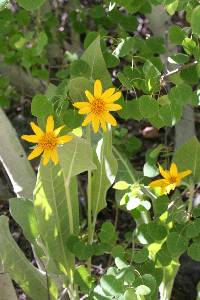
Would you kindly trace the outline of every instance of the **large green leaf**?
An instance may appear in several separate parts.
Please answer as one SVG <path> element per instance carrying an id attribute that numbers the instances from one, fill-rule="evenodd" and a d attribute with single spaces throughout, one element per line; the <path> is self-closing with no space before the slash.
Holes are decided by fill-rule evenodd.
<path id="1" fill-rule="evenodd" d="M 15 220 L 22 228 L 25 236 L 31 243 L 35 243 L 36 238 L 39 236 L 37 221 L 34 210 L 33 201 L 30 200 L 25 198 L 13 198 L 9 200 L 9 205 L 10 211 L 12 216 Z"/>
<path id="2" fill-rule="evenodd" d="M 110 87 L 112 84 L 110 75 L 107 69 L 105 61 L 102 52 L 100 42 L 100 36 L 98 36 L 85 51 L 81 58 L 84 61 L 89 65 L 91 70 L 90 79 L 93 80 L 99 79 L 102 81 L 104 89 L 105 88 Z"/>
<path id="3" fill-rule="evenodd" d="M 114 156 L 112 150 L 112 134 L 110 130 L 104 134 L 104 138 L 99 141 L 97 145 L 95 159 L 95 163 L 98 169 L 93 172 L 92 183 L 92 211 L 94 216 L 96 216 L 100 210 L 106 206 L 106 195 L 107 191 L 113 183 L 115 179 L 117 172 L 117 161 Z"/>
<path id="4" fill-rule="evenodd" d="M 27 10 L 32 11 L 37 9 L 47 0 L 36 0 L 32 1 L 28 0 L 17 0 L 17 3 L 22 7 Z"/>
<path id="5" fill-rule="evenodd" d="M 124 153 L 120 152 L 117 148 L 113 146 L 113 152 L 117 161 L 118 165 L 118 169 L 116 178 L 116 182 L 120 181 L 124 181 L 131 184 L 135 183 L 137 180 L 138 175 L 131 164 L 129 160 Z M 124 191 L 122 190 L 116 190 L 115 195 L 117 203 L 119 204 L 122 197 L 123 197 L 124 193 Z"/>
<path id="6" fill-rule="evenodd" d="M 198 183 L 200 179 L 200 144 L 196 137 L 192 137 L 189 141 L 182 146 L 176 151 L 173 159 L 176 163 L 177 164 L 180 171 L 184 171 L 188 169 L 192 170 L 192 175 L 194 182 L 194 183 Z"/>
<path id="7" fill-rule="evenodd" d="M 85 90 L 89 90 L 92 91 L 93 87 L 92 83 L 87 79 L 83 77 L 78 77 L 71 79 L 69 82 L 68 89 L 69 87 L 69 94 L 72 100 L 75 101 L 84 101 L 86 98 L 85 94 Z"/>
<path id="8" fill-rule="evenodd" d="M 40 165 L 36 187 L 34 193 L 34 207 L 36 212 L 39 229 L 42 239 L 60 271 L 67 271 L 66 267 L 70 267 L 70 255 L 67 249 L 67 241 L 70 234 L 78 234 L 79 226 L 79 213 L 76 178 L 74 176 L 89 169 L 90 170 L 96 167 L 92 162 L 92 151 L 89 145 L 84 139 L 74 138 L 71 142 L 64 145 L 58 150 L 59 154 L 60 164 L 56 165 L 50 162 L 47 166 Z"/>
<path id="9" fill-rule="evenodd" d="M 3 268 L 3 272 L 7 272 L 11 275 L 12 279 L 16 281 L 24 291 L 31 299 L 36 300 L 42 300 L 57 299 L 57 290 L 54 284 L 49 279 L 49 293 L 47 287 L 47 280 L 46 275 L 35 268 L 31 264 L 26 258 L 13 239 L 9 231 L 8 218 L 4 216 L 0 216 L 0 258 L 2 262 Z"/>

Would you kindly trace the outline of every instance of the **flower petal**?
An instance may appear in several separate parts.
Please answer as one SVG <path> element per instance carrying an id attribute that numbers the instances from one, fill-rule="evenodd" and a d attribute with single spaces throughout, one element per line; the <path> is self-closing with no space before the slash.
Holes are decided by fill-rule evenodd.
<path id="1" fill-rule="evenodd" d="M 122 94 L 120 90 L 119 92 L 117 92 L 111 96 L 106 99 L 104 99 L 106 103 L 111 103 L 117 101 L 119 98 L 120 100 L 120 98 Z"/>
<path id="2" fill-rule="evenodd" d="M 191 174 L 193 172 L 191 170 L 188 170 L 178 173 L 178 175 L 177 175 L 179 179 L 181 179 Z"/>
<path id="3" fill-rule="evenodd" d="M 92 126 L 95 134 L 96 133 L 97 133 L 99 129 L 100 123 L 100 122 L 99 118 L 93 118 L 92 121 Z"/>
<path id="4" fill-rule="evenodd" d="M 84 107 L 79 110 L 79 114 L 87 114 L 91 112 L 91 107 L 90 106 L 86 106 Z"/>
<path id="5" fill-rule="evenodd" d="M 167 186 L 167 183 L 165 179 L 161 179 L 153 181 L 148 185 L 152 188 L 157 187 L 161 187 L 162 188 Z"/>
<path id="6" fill-rule="evenodd" d="M 61 136 L 57 138 L 57 143 L 59 144 L 63 144 L 72 140 L 73 138 L 73 136 L 67 135 L 63 135 L 65 136 Z"/>
<path id="7" fill-rule="evenodd" d="M 35 134 L 39 137 L 41 137 L 44 133 L 41 128 L 37 126 L 34 122 L 31 122 L 30 125 Z"/>
<path id="8" fill-rule="evenodd" d="M 84 121 L 83 120 L 82 126 L 86 126 L 91 122 L 93 118 L 93 114 L 89 113 L 91 114 L 88 114 Z"/>
<path id="9" fill-rule="evenodd" d="M 161 175 L 166 179 L 170 179 L 171 178 L 170 173 L 168 170 L 164 170 L 162 166 L 159 164 L 158 163 L 159 167 L 159 170 Z"/>
<path id="10" fill-rule="evenodd" d="M 173 162 L 170 167 L 170 173 L 171 177 L 177 177 L 178 171 L 176 164 Z"/>
<path id="11" fill-rule="evenodd" d="M 29 142 L 34 143 L 38 143 L 39 141 L 39 137 L 36 135 L 22 135 L 21 138 L 22 139 Z"/>
<path id="12" fill-rule="evenodd" d="M 88 99 L 90 103 L 94 100 L 94 96 L 90 93 L 91 92 L 87 90 L 86 89 L 85 94 Z"/>
<path id="13" fill-rule="evenodd" d="M 122 109 L 122 106 L 118 104 L 108 103 L 107 103 L 105 107 L 106 110 L 111 111 L 117 111 Z"/>
<path id="14" fill-rule="evenodd" d="M 81 102 L 77 102 L 73 103 L 73 106 L 79 109 L 89 105 L 89 103 L 85 101 Z"/>
<path id="15" fill-rule="evenodd" d="M 54 128 L 54 121 L 53 116 L 49 116 L 47 119 L 46 128 L 46 132 L 53 132 Z"/>
<path id="16" fill-rule="evenodd" d="M 101 126 L 104 132 L 108 131 L 107 130 L 107 126 L 105 121 L 104 120 L 100 120 Z"/>
<path id="17" fill-rule="evenodd" d="M 43 156 L 43 164 L 44 166 L 47 165 L 51 157 L 52 150 L 45 150 Z"/>
<path id="18" fill-rule="evenodd" d="M 29 160 L 31 160 L 37 157 L 43 152 L 43 148 L 39 146 L 38 146 L 29 154 L 28 159 Z"/>
<path id="19" fill-rule="evenodd" d="M 170 184 L 165 187 L 165 190 L 168 195 L 172 189 L 173 190 L 176 188 L 177 184 L 175 183 L 171 184 Z"/>
<path id="20" fill-rule="evenodd" d="M 56 148 L 52 150 L 54 151 L 51 152 L 51 159 L 55 165 L 58 164 L 59 160 L 57 150 Z"/>
<path id="21" fill-rule="evenodd" d="M 103 119 L 107 122 L 113 126 L 117 126 L 117 123 L 115 119 L 109 112 L 105 112 L 103 115 Z"/>
<path id="22" fill-rule="evenodd" d="M 63 125 L 59 127 L 54 130 L 54 135 L 57 137 L 60 132 L 65 126 L 66 125 Z"/>
<path id="23" fill-rule="evenodd" d="M 102 93 L 102 85 L 100 80 L 96 80 L 94 84 L 94 96 L 97 98 L 101 97 Z"/>
<path id="24" fill-rule="evenodd" d="M 115 90 L 115 88 L 110 88 L 106 90 L 101 96 L 102 99 L 105 100 L 114 94 Z"/>

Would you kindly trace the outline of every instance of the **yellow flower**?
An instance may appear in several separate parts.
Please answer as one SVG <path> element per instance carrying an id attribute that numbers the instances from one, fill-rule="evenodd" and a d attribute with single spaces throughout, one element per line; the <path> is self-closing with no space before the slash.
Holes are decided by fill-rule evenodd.
<path id="1" fill-rule="evenodd" d="M 66 135 L 58 137 L 58 136 L 60 132 L 64 127 L 64 125 L 59 127 L 56 129 L 54 129 L 54 121 L 53 116 L 49 116 L 47 119 L 46 128 L 46 133 L 33 122 L 30 123 L 31 126 L 33 131 L 34 131 L 35 135 L 22 135 L 21 138 L 29 142 L 38 144 L 30 154 L 28 157 L 28 160 L 31 160 L 43 153 L 43 165 L 47 165 L 50 159 L 55 163 L 53 164 L 57 164 L 59 160 L 58 157 L 57 149 L 57 145 L 62 144 L 63 144 L 70 141 L 73 137 L 69 135 Z"/>
<path id="2" fill-rule="evenodd" d="M 187 170 L 179 173 L 177 167 L 175 163 L 172 163 L 170 167 L 170 170 L 164 170 L 159 164 L 159 169 L 160 173 L 163 177 L 163 179 L 156 180 L 150 183 L 149 186 L 153 188 L 156 187 L 160 187 L 161 189 L 161 194 L 169 194 L 171 190 L 173 190 L 179 185 L 180 185 L 182 179 L 192 173 L 192 171 L 191 170 Z"/>
<path id="3" fill-rule="evenodd" d="M 113 103 L 121 97 L 121 91 L 115 92 L 115 88 L 110 88 L 103 92 L 102 89 L 102 84 L 100 80 L 96 80 L 94 84 L 94 96 L 86 89 L 85 94 L 89 101 L 81 102 L 76 102 L 72 105 L 79 109 L 79 114 L 88 114 L 81 126 L 87 126 L 92 121 L 92 126 L 95 133 L 98 132 L 100 125 L 105 133 L 107 129 L 107 123 L 112 124 L 110 125 L 114 126 L 118 125 L 115 119 L 108 111 L 117 111 L 122 109 L 121 105 Z"/>

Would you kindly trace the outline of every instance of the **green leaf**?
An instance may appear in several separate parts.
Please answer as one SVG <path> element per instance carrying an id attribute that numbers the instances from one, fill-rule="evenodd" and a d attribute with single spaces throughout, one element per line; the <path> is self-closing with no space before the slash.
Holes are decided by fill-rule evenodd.
<path id="1" fill-rule="evenodd" d="M 151 292 L 150 288 L 145 285 L 140 285 L 138 286 L 137 286 L 135 290 L 136 290 L 136 294 L 142 296 L 146 296 L 150 294 Z"/>
<path id="2" fill-rule="evenodd" d="M 199 234 L 200 236 L 200 219 L 197 219 L 193 221 L 187 226 L 186 233 L 186 235 L 189 239 L 197 237 Z"/>
<path id="3" fill-rule="evenodd" d="M 22 227 L 24 235 L 25 235 L 26 239 L 30 242 L 34 244 L 36 239 L 39 234 L 38 230 L 37 221 L 34 210 L 33 201 L 30 200 L 25 198 L 13 198 L 9 200 L 9 205 L 10 211 L 12 216 L 18 224 Z"/>
<path id="4" fill-rule="evenodd" d="M 117 173 L 116 180 L 119 180 L 129 182 L 132 184 L 136 182 L 137 178 L 137 174 L 129 160 L 124 153 L 123 153 L 113 146 L 113 152 L 117 160 L 118 164 L 118 169 Z M 120 201 L 124 194 L 124 192 L 119 190 L 117 190 L 115 194 L 117 203 L 119 206 Z"/>
<path id="5" fill-rule="evenodd" d="M 169 202 L 169 198 L 165 195 L 161 196 L 155 199 L 154 202 L 153 206 L 155 215 L 158 216 L 162 214 L 166 211 L 167 211 L 168 206 Z"/>
<path id="6" fill-rule="evenodd" d="M 58 153 L 60 161 L 60 164 L 63 169 L 64 175 L 65 173 L 65 184 L 68 184 L 71 178 L 74 176 L 84 172 L 88 170 L 92 170 L 96 169 L 96 167 L 92 161 L 92 149 L 89 144 L 85 139 L 77 138 L 79 137 L 74 137 L 73 140 L 59 148 Z"/>
<path id="7" fill-rule="evenodd" d="M 186 37 L 182 42 L 182 45 L 184 49 L 187 54 L 192 55 L 195 53 L 195 50 L 197 46 L 195 41 L 190 38 Z"/>
<path id="8" fill-rule="evenodd" d="M 181 255 L 187 248 L 188 244 L 188 241 L 180 234 L 176 232 L 172 232 L 168 235 L 167 240 L 167 247 L 172 257 L 177 257 Z"/>
<path id="9" fill-rule="evenodd" d="M 140 111 L 143 117 L 146 118 L 150 118 L 154 116 L 158 113 L 158 105 L 155 99 L 150 96 L 144 95 L 139 98 L 139 105 Z"/>
<path id="10" fill-rule="evenodd" d="M 129 184 L 125 181 L 119 181 L 115 183 L 113 187 L 114 189 L 121 190 L 125 190 L 129 188 L 130 184 Z"/>
<path id="11" fill-rule="evenodd" d="M 117 47 L 114 51 L 113 54 L 117 57 L 123 57 L 131 53 L 134 53 L 138 50 L 135 48 L 136 40 L 134 37 L 128 37 L 124 39 L 121 39 L 121 40 Z"/>
<path id="12" fill-rule="evenodd" d="M 90 66 L 91 71 L 90 75 L 90 79 L 96 80 L 97 79 L 101 80 L 103 84 L 103 89 L 110 87 L 112 84 L 109 72 L 108 71 L 103 56 L 100 43 L 100 36 L 98 36 L 90 45 L 85 51 L 81 58 L 84 61 Z"/>
<path id="13" fill-rule="evenodd" d="M 70 262 L 70 254 L 67 249 L 67 240 L 70 234 L 78 234 L 79 228 L 79 211 L 77 191 L 77 183 L 74 176 L 89 169 L 96 168 L 92 162 L 92 150 L 86 141 L 75 137 L 70 143 L 67 143 L 58 149 L 59 161 L 61 162 L 56 166 L 51 162 L 46 166 L 40 165 L 36 187 L 34 193 L 34 206 L 37 217 L 39 231 L 48 250 L 61 272 L 66 272 Z"/>
<path id="14" fill-rule="evenodd" d="M 170 264 L 172 260 L 172 256 L 171 256 L 166 244 L 167 243 L 164 243 L 159 251 L 157 252 L 156 257 L 156 258 L 161 265 L 161 266 L 165 266 L 164 267 L 169 265 Z"/>
<path id="15" fill-rule="evenodd" d="M 133 257 L 133 261 L 136 263 L 142 263 L 148 260 L 149 252 L 147 248 L 143 247 L 142 249 L 135 251 Z"/>
<path id="16" fill-rule="evenodd" d="M 115 263 L 117 267 L 119 270 L 124 270 L 122 269 L 128 268 L 129 265 L 128 264 L 125 260 L 118 257 L 116 258 L 115 259 Z"/>
<path id="17" fill-rule="evenodd" d="M 102 243 L 110 243 L 112 244 L 116 242 L 117 240 L 117 234 L 115 230 L 115 228 L 112 224 L 111 222 L 104 222 L 101 228 L 101 230 L 99 234 L 99 237 Z"/>
<path id="18" fill-rule="evenodd" d="M 125 253 L 125 252 L 124 248 L 120 245 L 116 245 L 118 246 L 113 247 L 111 254 L 112 256 L 116 258 L 116 257 L 123 258 Z"/>
<path id="19" fill-rule="evenodd" d="M 148 232 L 153 239 L 153 240 L 157 241 L 161 241 L 162 240 L 167 236 L 167 232 L 166 228 L 162 225 L 155 222 L 156 221 L 150 221 L 152 222 L 148 223 Z"/>
<path id="20" fill-rule="evenodd" d="M 177 105 L 183 105 L 190 102 L 190 99 L 192 95 L 192 89 L 190 85 L 184 84 L 180 84 L 182 85 L 177 85 L 177 86 L 172 88 L 169 93 L 168 95 L 171 102 L 177 103 Z"/>
<path id="21" fill-rule="evenodd" d="M 165 6 L 167 11 L 171 16 L 174 15 L 174 14 L 176 11 L 178 7 L 179 1 L 177 0 L 165 0 Z"/>
<path id="22" fill-rule="evenodd" d="M 183 41 L 186 36 L 186 34 L 183 29 L 179 26 L 174 25 L 169 28 L 168 37 L 169 35 L 169 40 L 174 44 L 181 45 Z"/>
<path id="23" fill-rule="evenodd" d="M 112 275 L 104 275 L 100 280 L 100 284 L 102 288 L 105 293 L 105 294 L 109 295 L 113 297 L 114 296 L 119 296 L 122 292 L 123 294 L 123 282 L 121 280 L 117 279 Z"/>
<path id="24" fill-rule="evenodd" d="M 49 101 L 47 97 L 43 95 L 37 94 L 33 99 L 31 105 L 31 111 L 34 116 L 43 118 L 52 114 L 53 112 L 53 106 L 51 101 Z"/>
<path id="25" fill-rule="evenodd" d="M 198 6 L 193 10 L 191 18 L 191 24 L 193 33 L 194 33 L 200 36 L 200 21 L 199 23 L 200 17 L 200 5 Z"/>
<path id="26" fill-rule="evenodd" d="M 80 289 L 83 293 L 89 293 L 89 292 L 92 287 L 92 280 L 89 274 L 87 268 L 86 270 L 85 266 L 81 265 L 76 268 L 74 276 L 75 283 L 79 285 Z"/>
<path id="27" fill-rule="evenodd" d="M 196 137 L 192 137 L 189 141 L 182 146 L 176 151 L 173 159 L 176 163 L 178 165 L 179 171 L 192 170 L 192 176 L 194 183 L 198 183 L 200 179 L 200 144 Z"/>
<path id="28" fill-rule="evenodd" d="M 8 218 L 4 216 L 0 216 L 0 257 L 2 264 L 3 268 L 2 272 L 9 273 L 11 277 L 24 291 L 28 296 L 34 300 L 41 299 L 48 299 L 48 291 L 46 279 L 46 275 L 35 268 L 26 258 L 10 234 L 8 222 Z M 54 283 L 49 279 L 49 293 L 50 299 L 57 299 L 58 293 Z"/>
<path id="29" fill-rule="evenodd" d="M 200 250 L 199 252 L 200 243 L 198 242 L 193 243 L 190 247 L 189 246 L 187 253 L 188 251 L 188 255 L 194 260 L 199 262 L 200 260 Z"/>
<path id="30" fill-rule="evenodd" d="M 188 62 L 189 60 L 189 56 L 185 54 L 181 53 L 176 53 L 178 54 L 175 54 L 168 58 L 168 61 L 173 64 L 184 64 Z"/>
<path id="31" fill-rule="evenodd" d="M 66 112 L 63 113 L 63 123 L 68 127 L 66 128 L 71 130 L 76 128 L 80 126 L 81 126 L 82 123 L 84 118 L 82 114 L 81 116 L 78 112 L 78 110 L 71 109 L 67 109 Z"/>
<path id="32" fill-rule="evenodd" d="M 37 9 L 47 0 L 36 0 L 32 1 L 28 0 L 17 0 L 17 3 L 22 7 L 27 10 L 32 11 Z"/>
<path id="33" fill-rule="evenodd" d="M 148 295 L 146 294 L 148 291 L 148 294 L 153 294 L 156 288 L 157 284 L 155 278 L 150 274 L 144 274 L 144 275 L 138 278 L 134 283 L 136 285 L 140 285 L 136 287 L 136 293 L 140 295 Z M 148 289 L 145 288 L 149 287 L 148 288 Z"/>
<path id="34" fill-rule="evenodd" d="M 69 90 L 69 94 L 72 100 L 76 102 L 77 101 L 84 101 L 86 98 L 85 94 L 85 90 L 88 90 L 93 91 L 93 86 L 92 84 L 87 78 L 83 77 L 77 77 L 70 80 L 68 86 Z"/>
<path id="35" fill-rule="evenodd" d="M 100 210 L 106 206 L 106 195 L 107 191 L 113 183 L 115 179 L 117 172 L 117 161 L 114 156 L 112 150 L 112 133 L 109 129 L 108 132 L 104 134 L 104 137 L 98 143 L 96 149 L 96 153 L 94 161 L 98 169 L 93 172 L 92 181 L 92 194 L 91 196 L 93 200 L 92 203 L 92 211 L 94 216 L 96 216 Z"/>
<path id="36" fill-rule="evenodd" d="M 89 78 L 91 71 L 89 65 L 84 61 L 80 59 L 76 60 L 70 65 L 70 73 L 72 77 L 82 77 Z"/>
<path id="37" fill-rule="evenodd" d="M 137 294 L 136 294 L 134 289 L 132 288 L 128 288 L 130 289 L 127 289 L 124 295 L 124 300 L 137 300 L 138 298 L 137 299 Z"/>

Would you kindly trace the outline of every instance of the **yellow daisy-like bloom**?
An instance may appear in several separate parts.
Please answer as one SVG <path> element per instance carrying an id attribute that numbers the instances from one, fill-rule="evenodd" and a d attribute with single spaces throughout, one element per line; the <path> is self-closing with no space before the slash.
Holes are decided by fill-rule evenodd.
<path id="1" fill-rule="evenodd" d="M 112 124 L 110 125 L 114 126 L 118 125 L 115 119 L 108 111 L 117 111 L 122 109 L 121 105 L 113 103 L 121 97 L 121 91 L 115 92 L 115 88 L 110 88 L 103 92 L 102 89 L 102 84 L 100 80 L 96 80 L 94 84 L 94 96 L 87 90 L 85 92 L 86 98 L 87 96 L 88 101 L 82 102 L 76 102 L 72 105 L 79 109 L 79 114 L 88 114 L 81 126 L 87 126 L 92 121 L 92 126 L 95 133 L 98 132 L 100 125 L 105 133 L 107 129 L 107 123 Z"/>
<path id="2" fill-rule="evenodd" d="M 60 132 L 65 126 L 61 126 L 56 129 L 54 129 L 54 121 L 53 116 L 49 116 L 47 119 L 46 128 L 46 132 L 45 132 L 33 122 L 30 123 L 31 126 L 33 131 L 34 131 L 35 135 L 22 135 L 21 138 L 29 142 L 38 144 L 30 154 L 28 157 L 28 160 L 31 160 L 37 157 L 41 154 L 43 153 L 43 165 L 47 165 L 50 159 L 52 160 L 55 165 L 57 164 L 59 160 L 58 158 L 57 147 L 59 144 L 63 144 L 70 141 L 73 137 L 69 135 L 59 136 L 61 137 L 58 136 Z"/>
<path id="3" fill-rule="evenodd" d="M 191 174 L 192 172 L 191 170 L 187 170 L 179 173 L 177 167 L 175 163 L 172 163 L 170 167 L 170 170 L 164 170 L 159 164 L 159 169 L 160 173 L 163 177 L 163 179 L 156 180 L 150 183 L 149 185 L 151 188 L 160 187 L 161 189 L 161 194 L 169 194 L 171 190 L 173 190 L 179 185 L 180 185 L 182 179 L 187 176 Z"/>

